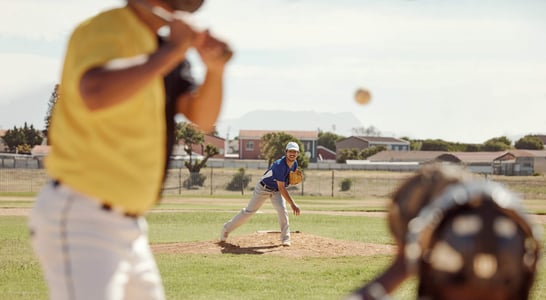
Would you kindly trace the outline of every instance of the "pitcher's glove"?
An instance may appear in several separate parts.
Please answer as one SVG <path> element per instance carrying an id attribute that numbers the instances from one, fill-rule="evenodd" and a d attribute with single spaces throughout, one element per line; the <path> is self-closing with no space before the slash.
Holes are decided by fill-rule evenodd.
<path id="1" fill-rule="evenodd" d="M 303 179 L 303 174 L 301 170 L 298 169 L 294 171 L 290 171 L 289 176 L 289 185 L 295 185 L 301 183 Z"/>

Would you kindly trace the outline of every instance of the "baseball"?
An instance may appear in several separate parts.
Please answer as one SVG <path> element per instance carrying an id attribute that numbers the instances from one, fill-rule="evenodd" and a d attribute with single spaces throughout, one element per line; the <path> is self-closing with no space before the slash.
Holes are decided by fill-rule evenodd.
<path id="1" fill-rule="evenodd" d="M 371 99 L 371 95 L 369 91 L 365 89 L 361 88 L 360 88 L 356 90 L 355 95 L 355 100 L 358 104 L 363 105 L 365 105 L 369 103 Z"/>

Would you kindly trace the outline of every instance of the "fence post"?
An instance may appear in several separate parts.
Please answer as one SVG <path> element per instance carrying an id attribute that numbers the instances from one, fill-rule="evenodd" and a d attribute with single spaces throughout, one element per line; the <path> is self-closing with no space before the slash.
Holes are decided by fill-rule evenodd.
<path id="1" fill-rule="evenodd" d="M 304 184 L 305 174 L 302 179 L 301 186 L 301 196 L 305 195 L 304 194 Z"/>
<path id="2" fill-rule="evenodd" d="M 213 193 L 213 167 L 211 167 L 210 180 L 210 194 L 212 197 Z"/>
<path id="3" fill-rule="evenodd" d="M 332 170 L 331 185 L 331 196 L 333 199 L 334 195 L 334 172 L 336 171 Z"/>
<path id="4" fill-rule="evenodd" d="M 182 168 L 180 166 L 179 168 L 179 175 L 178 173 L 179 185 L 178 187 L 179 191 L 179 195 L 181 195 L 182 184 L 181 173 Z"/>

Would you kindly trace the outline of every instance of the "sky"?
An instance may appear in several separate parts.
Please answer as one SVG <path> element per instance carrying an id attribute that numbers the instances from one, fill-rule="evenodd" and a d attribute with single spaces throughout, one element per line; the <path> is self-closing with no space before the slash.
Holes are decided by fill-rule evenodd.
<path id="1" fill-rule="evenodd" d="M 198 28 L 209 28 L 213 34 L 227 41 L 236 53 L 225 72 L 225 99 L 219 121 L 235 119 L 249 112 L 259 110 L 307 111 L 337 113 L 350 112 L 361 122 L 354 127 L 374 127 L 391 136 L 418 139 L 442 139 L 455 142 L 480 143 L 494 137 L 546 133 L 546 9 L 545 0 L 211 0 L 207 0 L 195 17 Z M 58 82 L 66 43 L 75 24 L 100 11 L 125 4 L 119 0 L 4 0 L 0 17 L 0 129 L 8 129 L 26 122 L 42 129 L 48 101 L 54 86 Z M 353 100 L 357 88 L 366 88 L 372 95 L 371 103 L 362 107 Z M 189 53 L 197 80 L 203 79 L 204 69 L 195 53 Z M 341 135 L 351 135 L 346 129 L 337 129 Z"/>

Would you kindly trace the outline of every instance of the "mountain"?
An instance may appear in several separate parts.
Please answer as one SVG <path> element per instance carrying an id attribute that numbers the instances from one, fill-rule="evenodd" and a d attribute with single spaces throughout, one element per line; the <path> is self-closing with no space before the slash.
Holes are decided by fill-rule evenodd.
<path id="1" fill-rule="evenodd" d="M 350 136 L 352 128 L 362 127 L 361 121 L 351 112 L 334 113 L 309 111 L 292 111 L 274 110 L 272 111 L 259 110 L 246 113 L 240 117 L 235 119 L 225 119 L 217 121 L 217 131 L 220 136 L 226 138 L 233 138 L 239 135 L 239 130 L 299 130 L 303 131 L 310 130 L 321 130 L 327 132 L 332 132 L 344 136 Z"/>

